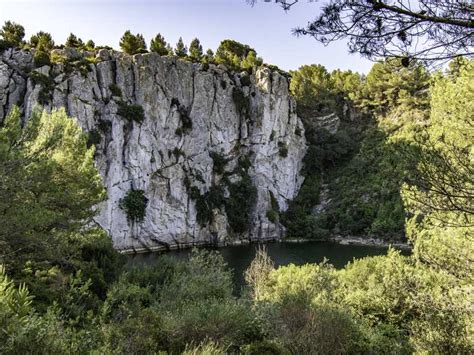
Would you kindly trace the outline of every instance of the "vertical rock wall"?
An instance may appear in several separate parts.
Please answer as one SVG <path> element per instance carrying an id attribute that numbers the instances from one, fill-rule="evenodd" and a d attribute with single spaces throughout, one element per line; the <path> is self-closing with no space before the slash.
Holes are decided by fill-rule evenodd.
<path id="1" fill-rule="evenodd" d="M 34 68 L 31 52 L 10 49 L 0 56 L 0 122 L 14 104 L 22 108 L 26 120 L 39 102 L 48 109 L 64 107 L 70 116 L 75 117 L 84 129 L 98 136 L 96 162 L 108 192 L 108 199 L 99 206 L 100 212 L 95 221 L 111 235 L 116 248 L 122 250 L 136 250 L 164 248 L 209 243 L 229 243 L 241 240 L 279 239 L 285 233 L 273 212 L 270 222 L 268 211 L 286 210 L 289 200 L 295 197 L 302 182 L 299 174 L 306 149 L 303 126 L 295 111 L 295 104 L 288 91 L 288 81 L 283 75 L 263 67 L 252 74 L 231 72 L 220 66 L 195 64 L 172 57 L 162 57 L 153 53 L 133 56 L 101 49 L 91 64 L 83 58 L 83 54 L 70 49 L 56 52 L 65 58 L 64 64 Z M 144 221 L 130 221 L 120 206 L 120 202 L 130 189 L 143 190 L 148 201 Z M 119 107 L 133 104 L 140 105 L 144 111 L 144 122 L 130 121 L 118 114 Z M 246 205 L 250 205 L 248 224 L 239 222 Z M 203 222 L 203 210 L 208 214 Z"/>

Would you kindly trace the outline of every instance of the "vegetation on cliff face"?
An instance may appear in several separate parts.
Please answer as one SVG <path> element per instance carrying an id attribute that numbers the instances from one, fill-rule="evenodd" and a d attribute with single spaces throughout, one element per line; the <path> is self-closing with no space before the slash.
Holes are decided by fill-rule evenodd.
<path id="1" fill-rule="evenodd" d="M 422 66 L 415 63 L 405 68 L 395 58 L 374 65 L 365 79 L 356 73 L 336 71 L 329 73 L 321 66 L 305 66 L 293 74 L 291 89 L 297 100 L 300 114 L 303 118 L 306 128 L 306 136 L 310 145 L 305 161 L 305 172 L 307 179 L 299 197 L 293 202 L 285 219 L 291 237 L 302 237 L 313 229 L 312 237 L 325 238 L 332 234 L 367 236 L 397 240 L 404 239 L 405 209 L 402 202 L 401 189 L 404 180 L 408 179 L 415 166 L 419 148 L 415 139 L 429 122 L 429 94 L 430 76 Z M 332 114 L 340 118 L 339 126 L 331 132 L 319 120 L 323 120 Z M 326 204 L 320 209 L 314 208 L 321 202 Z"/>

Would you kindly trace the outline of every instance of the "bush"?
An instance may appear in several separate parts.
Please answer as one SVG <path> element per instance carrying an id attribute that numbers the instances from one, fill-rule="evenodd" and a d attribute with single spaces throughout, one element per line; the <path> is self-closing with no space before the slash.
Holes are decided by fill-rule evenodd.
<path id="1" fill-rule="evenodd" d="M 299 303 L 287 303 L 277 306 L 277 310 L 271 319 L 271 333 L 291 354 L 341 354 L 350 353 L 352 346 L 353 339 L 357 336 L 357 328 L 356 324 L 347 311 L 335 307 L 327 306 L 308 307 Z"/>
<path id="2" fill-rule="evenodd" d="M 146 213 L 146 208 L 148 201 L 144 194 L 144 190 L 138 190 L 132 189 L 127 192 L 124 198 L 120 200 L 120 208 L 125 211 L 129 220 L 133 223 L 136 222 L 141 222 L 144 220 Z"/>
<path id="3" fill-rule="evenodd" d="M 250 228 L 253 210 L 257 196 L 257 190 L 255 186 L 254 187 L 248 173 L 242 176 L 240 181 L 233 183 L 228 186 L 229 190 L 229 197 L 225 202 L 225 209 L 231 229 L 238 234 L 246 232 Z"/>
<path id="4" fill-rule="evenodd" d="M 72 264 L 77 271 L 81 270 L 83 279 L 86 280 L 91 280 L 90 290 L 100 298 L 104 299 L 109 286 L 118 279 L 125 261 L 123 255 L 117 252 L 113 247 L 112 240 L 103 230 L 97 229 L 93 229 L 87 233 L 83 233 L 72 238 L 68 242 L 71 246 L 77 249 L 78 260 L 74 261 Z"/>
<path id="5" fill-rule="evenodd" d="M 87 147 L 91 147 L 93 144 L 94 146 L 100 144 L 101 138 L 102 138 L 101 135 L 98 130 L 92 129 L 94 130 L 89 131 L 88 135 L 87 146 Z"/>
<path id="6" fill-rule="evenodd" d="M 145 118 L 144 111 L 143 107 L 137 104 L 128 104 L 122 101 L 118 102 L 118 107 L 117 114 L 121 116 L 131 122 L 134 121 L 138 123 L 142 123 L 143 122 Z"/>
<path id="7" fill-rule="evenodd" d="M 35 67 L 41 67 L 47 65 L 51 65 L 51 62 L 49 53 L 46 52 L 41 50 L 37 50 L 34 55 L 34 61 Z"/>
<path id="8" fill-rule="evenodd" d="M 163 288 L 159 307 L 163 316 L 163 328 L 168 336 L 169 346 L 167 350 L 171 352 L 179 352 L 184 350 L 185 344 L 198 343 L 209 340 L 215 341 L 224 346 L 245 344 L 250 341 L 259 340 L 262 336 L 261 330 L 249 308 L 248 304 L 233 297 L 232 275 L 218 252 L 212 252 L 194 249 L 188 262 L 182 264 L 182 268 L 176 269 L 172 279 Z"/>
<path id="9" fill-rule="evenodd" d="M 270 222 L 274 223 L 278 222 L 279 217 L 279 213 L 276 211 L 272 209 L 270 210 L 268 210 L 266 214 L 267 217 Z"/>
<path id="10" fill-rule="evenodd" d="M 140 308 L 136 315 L 132 317 L 126 318 L 119 322 L 112 322 L 103 326 L 103 337 L 104 347 L 99 353 L 122 354 L 153 354 L 160 353 L 166 340 L 162 330 L 160 315 L 154 310 L 150 308 Z"/>
<path id="11" fill-rule="evenodd" d="M 105 134 L 106 133 L 110 132 L 112 129 L 112 122 L 107 120 L 99 119 L 97 125 L 97 126 L 100 131 L 101 132 Z"/>
<path id="12" fill-rule="evenodd" d="M 29 76 L 35 85 L 40 85 L 41 87 L 38 94 L 38 103 L 42 105 L 47 105 L 52 100 L 52 96 L 54 88 L 54 80 L 48 76 L 36 71 L 29 72 Z"/>
<path id="13" fill-rule="evenodd" d="M 222 188 L 218 186 L 212 186 L 207 193 L 202 196 L 197 188 L 193 189 L 191 197 L 196 200 L 197 220 L 200 225 L 205 225 L 213 221 L 213 209 L 222 207 L 224 204 L 224 192 Z"/>
<path id="14" fill-rule="evenodd" d="M 250 119 L 250 98 L 246 96 L 245 95 L 241 88 L 236 87 L 233 87 L 232 96 L 236 109 L 237 113 L 242 117 L 246 119 Z"/>
<path id="15" fill-rule="evenodd" d="M 188 344 L 187 345 L 182 355 L 226 355 L 227 353 L 226 348 L 221 346 L 218 344 L 212 341 L 206 341 L 196 346 Z"/>
<path id="16" fill-rule="evenodd" d="M 109 85 L 109 90 L 111 91 L 112 95 L 112 96 L 121 97 L 122 97 L 122 92 L 120 87 L 116 84 L 113 83 Z"/>
<path id="17" fill-rule="evenodd" d="M 188 110 L 185 106 L 180 104 L 179 100 L 176 98 L 172 98 L 171 103 L 171 107 L 175 106 L 177 110 L 180 115 L 181 127 L 180 127 L 176 130 L 176 134 L 181 136 L 183 134 L 187 133 L 192 130 L 192 121 L 190 117 L 189 116 Z"/>
<path id="18" fill-rule="evenodd" d="M 138 286 L 142 288 L 147 288 L 153 294 L 157 294 L 161 292 L 163 285 L 168 284 L 175 273 L 182 265 L 172 257 L 166 255 L 162 255 L 154 261 L 154 265 L 142 265 L 131 267 L 121 275 L 122 281 L 131 284 Z"/>
<path id="19" fill-rule="evenodd" d="M 213 172 L 219 175 L 220 175 L 224 174 L 225 170 L 224 170 L 226 165 L 228 161 L 223 155 L 216 152 L 210 152 L 210 157 L 212 158 L 213 162 Z"/>
<path id="20" fill-rule="evenodd" d="M 241 85 L 245 87 L 246 85 L 247 87 L 251 85 L 251 83 L 250 76 L 248 75 L 244 75 L 240 77 L 240 81 Z"/>
<path id="21" fill-rule="evenodd" d="M 288 149 L 287 145 L 283 142 L 279 142 L 278 144 L 279 150 L 279 156 L 283 158 L 286 158 L 288 155 Z"/>

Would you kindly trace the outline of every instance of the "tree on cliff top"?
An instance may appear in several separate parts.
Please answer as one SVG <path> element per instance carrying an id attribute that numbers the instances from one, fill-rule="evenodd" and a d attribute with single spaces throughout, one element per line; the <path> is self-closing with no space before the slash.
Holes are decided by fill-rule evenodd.
<path id="1" fill-rule="evenodd" d="M 49 51 L 54 48 L 54 41 L 50 33 L 39 31 L 39 32 L 31 36 L 29 43 L 29 44 L 32 48 L 36 48 L 40 49 L 44 51 Z"/>
<path id="2" fill-rule="evenodd" d="M 255 66 L 261 65 L 263 61 L 257 55 L 256 51 L 251 47 L 233 40 L 226 39 L 221 42 L 216 52 L 215 57 L 215 61 L 219 64 L 223 64 L 231 68 L 249 68 Z"/>
<path id="3" fill-rule="evenodd" d="M 470 1 L 462 0 L 455 1 L 449 0 L 426 0 L 413 2 L 409 0 L 330 0 L 323 4 L 315 20 L 309 22 L 307 26 L 296 28 L 293 32 L 298 35 L 309 35 L 326 45 L 334 41 L 347 38 L 350 52 L 357 52 L 370 59 L 378 59 L 388 57 L 398 57 L 405 58 L 405 63 L 409 62 L 411 58 L 431 62 L 439 62 L 459 56 L 472 56 L 474 52 L 474 23 L 473 19 L 474 7 Z M 287 11 L 296 4 L 299 0 L 273 0 Z M 248 0 L 253 6 L 258 0 Z"/>
<path id="4" fill-rule="evenodd" d="M 134 36 L 128 29 L 121 38 L 119 44 L 121 49 L 126 53 L 132 55 L 141 53 L 145 53 L 147 48 L 143 35 L 138 33 Z"/>
<path id="5" fill-rule="evenodd" d="M 189 54 L 192 60 L 196 61 L 200 61 L 202 59 L 203 53 L 203 49 L 198 38 L 194 38 L 190 44 L 189 50 Z"/>
<path id="6" fill-rule="evenodd" d="M 167 49 L 168 44 L 160 33 L 159 33 L 151 40 L 150 45 L 150 51 L 158 53 L 160 55 L 167 55 L 171 54 L 168 48 Z"/>
<path id="7" fill-rule="evenodd" d="M 182 58 L 187 56 L 188 52 L 188 50 L 184 43 L 182 39 L 182 37 L 180 37 L 176 45 L 175 51 L 175 55 Z"/>
<path id="8" fill-rule="evenodd" d="M 0 31 L 0 50 L 5 48 L 16 47 L 20 47 L 23 42 L 23 40 L 25 33 L 24 27 L 16 23 L 7 20 Z"/>
<path id="9" fill-rule="evenodd" d="M 75 35 L 72 33 L 71 32 L 66 41 L 65 46 L 71 48 L 82 48 L 84 45 L 83 41 Z"/>

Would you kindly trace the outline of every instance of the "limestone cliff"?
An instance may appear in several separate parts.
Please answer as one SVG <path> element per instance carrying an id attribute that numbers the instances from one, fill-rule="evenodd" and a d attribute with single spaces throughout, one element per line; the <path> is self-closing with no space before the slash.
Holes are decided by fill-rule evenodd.
<path id="1" fill-rule="evenodd" d="M 53 65 L 35 68 L 32 52 L 9 49 L 0 56 L 0 123 L 13 105 L 21 106 L 26 120 L 37 105 L 50 109 L 62 107 L 95 137 L 97 165 L 108 192 L 108 198 L 100 207 L 96 222 L 110 233 L 116 248 L 134 250 L 211 243 L 223 243 L 241 240 L 259 240 L 280 238 L 284 232 L 275 213 L 270 215 L 268 211 L 285 210 L 290 199 L 294 198 L 302 182 L 299 173 L 306 148 L 303 125 L 295 112 L 295 103 L 289 95 L 287 78 L 263 67 L 252 74 L 229 72 L 225 67 L 192 63 L 172 57 L 161 57 L 154 53 L 131 56 L 113 51 L 101 50 L 87 61 L 82 53 L 67 49 L 54 52 L 63 61 Z M 239 182 L 248 177 L 256 190 L 251 210 L 249 228 L 229 223 L 230 208 L 238 213 L 239 206 L 231 206 L 232 194 L 239 193 Z M 142 190 L 148 199 L 144 221 L 131 222 L 119 204 L 130 189 Z M 142 106 L 144 115 L 143 121 L 126 119 L 119 109 L 133 104 Z M 220 203 L 209 203 L 210 192 L 219 191 Z M 203 206 L 211 210 L 206 221 L 198 215 Z"/>

